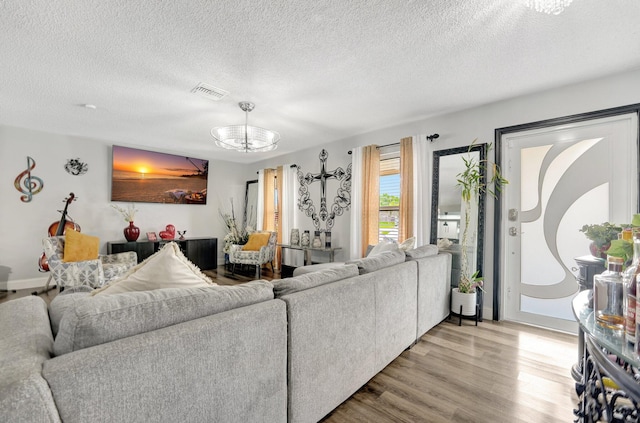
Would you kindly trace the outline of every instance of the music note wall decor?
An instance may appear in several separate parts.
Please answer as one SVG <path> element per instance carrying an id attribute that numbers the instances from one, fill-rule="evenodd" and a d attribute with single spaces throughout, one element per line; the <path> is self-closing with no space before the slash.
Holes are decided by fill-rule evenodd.
<path id="1" fill-rule="evenodd" d="M 14 181 L 14 185 L 17 190 L 23 194 L 20 198 L 22 202 L 30 202 L 35 194 L 38 194 L 43 188 L 43 181 L 39 177 L 31 175 L 31 171 L 35 168 L 35 160 L 27 155 L 27 169 L 19 174 Z"/>

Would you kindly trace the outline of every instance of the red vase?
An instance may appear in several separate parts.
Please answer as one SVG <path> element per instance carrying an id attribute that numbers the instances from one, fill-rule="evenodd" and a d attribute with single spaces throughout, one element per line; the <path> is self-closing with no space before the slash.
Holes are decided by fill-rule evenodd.
<path id="1" fill-rule="evenodd" d="M 134 225 L 133 221 L 130 221 L 128 227 L 124 228 L 124 235 L 127 241 L 132 242 L 137 240 L 140 234 L 140 229 Z"/>

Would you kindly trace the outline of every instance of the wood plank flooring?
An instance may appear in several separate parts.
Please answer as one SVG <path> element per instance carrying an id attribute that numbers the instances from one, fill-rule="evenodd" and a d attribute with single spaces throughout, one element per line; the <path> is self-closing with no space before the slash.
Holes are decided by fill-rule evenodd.
<path id="1" fill-rule="evenodd" d="M 577 337 L 534 327 L 507 322 L 494 322 L 486 320 L 476 327 L 472 321 L 464 321 L 460 328 L 455 320 L 442 322 L 423 336 L 419 343 L 403 353 L 351 397 L 323 419 L 323 423 L 380 422 L 421 422 L 492 423 L 571 422 L 574 418 L 572 411 L 578 400 L 570 373 L 571 367 L 577 360 Z M 216 271 L 205 271 L 218 284 L 231 285 L 253 280 L 254 273 L 250 270 L 235 275 L 221 266 Z M 8 294 L 1 302 L 31 294 L 32 289 Z M 56 296 L 57 289 L 41 295 L 48 303 Z M 263 278 L 270 280 L 280 276 L 263 269 Z"/>
<path id="2" fill-rule="evenodd" d="M 577 337 L 509 322 L 483 321 L 476 328 L 472 321 L 464 321 L 460 328 L 455 319 L 443 322 L 424 335 L 419 343 L 403 353 L 350 398 L 325 418 L 323 422 L 485 422 L 573 422 L 573 410 L 578 400 L 570 373 L 571 367 L 577 360 Z"/>

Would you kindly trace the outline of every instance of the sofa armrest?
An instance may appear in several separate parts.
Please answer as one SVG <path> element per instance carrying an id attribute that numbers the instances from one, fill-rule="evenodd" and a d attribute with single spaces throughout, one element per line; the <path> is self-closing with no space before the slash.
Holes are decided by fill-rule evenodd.
<path id="1" fill-rule="evenodd" d="M 44 366 L 43 374 L 50 386 L 63 422 L 125 421 L 130 422 L 167 421 L 218 421 L 235 422 L 256 421 L 285 422 L 287 409 L 286 385 L 287 355 L 287 326 L 285 304 L 279 300 L 271 300 L 205 317 L 66 354 L 49 360 Z"/>
<path id="2" fill-rule="evenodd" d="M 10 422 L 61 422 L 49 387 L 42 376 L 42 366 L 51 356 L 53 344 L 46 303 L 40 297 L 28 296 L 0 304 L 0 358 L 0 408 L 2 412 L 0 420 Z"/>
<path id="3" fill-rule="evenodd" d="M 94 260 L 90 260 L 74 262 L 50 261 L 49 264 L 55 282 L 66 288 L 70 288 L 83 285 L 90 286 L 94 288 L 103 286 L 105 280 L 103 267 L 100 258 Z"/>
<path id="4" fill-rule="evenodd" d="M 107 264 L 122 263 L 131 264 L 131 268 L 132 267 L 137 264 L 137 253 L 134 251 L 125 252 L 105 255 L 100 255 L 99 258 L 103 264 Z"/>

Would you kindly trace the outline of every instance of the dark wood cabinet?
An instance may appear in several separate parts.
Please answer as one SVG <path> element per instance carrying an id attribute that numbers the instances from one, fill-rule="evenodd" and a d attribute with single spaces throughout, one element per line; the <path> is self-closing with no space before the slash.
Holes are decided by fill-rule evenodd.
<path id="1" fill-rule="evenodd" d="M 202 270 L 209 270 L 217 268 L 217 238 L 190 238 L 183 240 L 174 240 L 178 245 L 187 258 Z M 134 242 L 121 241 L 107 242 L 107 250 L 108 254 L 112 254 L 131 251 L 136 251 L 139 263 L 156 252 L 169 241 L 162 240 L 154 241 L 143 240 Z"/>

